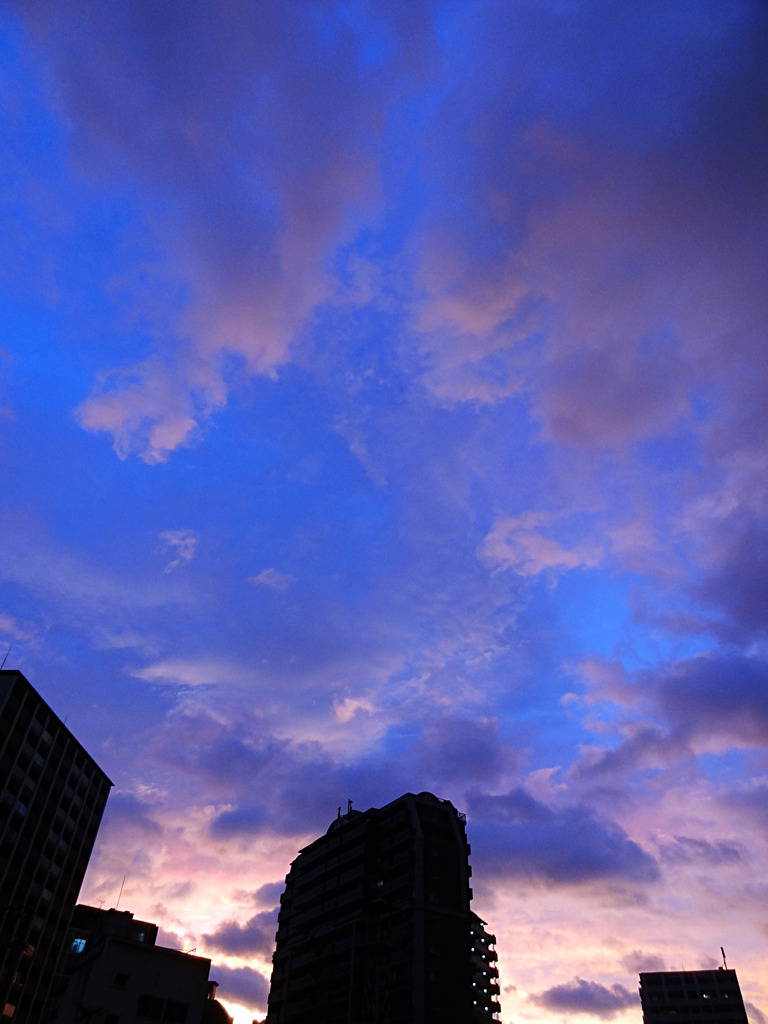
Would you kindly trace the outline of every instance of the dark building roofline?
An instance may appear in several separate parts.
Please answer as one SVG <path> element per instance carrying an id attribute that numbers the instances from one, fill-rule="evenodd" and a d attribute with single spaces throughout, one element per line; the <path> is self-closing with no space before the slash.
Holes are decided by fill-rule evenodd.
<path id="1" fill-rule="evenodd" d="M 37 700 L 44 706 L 46 710 L 58 723 L 61 728 L 66 731 L 75 743 L 108 783 L 110 787 L 114 787 L 114 783 L 95 760 L 93 756 L 83 745 L 59 716 L 19 669 L 0 669 L 0 683 L 6 678 L 17 677 L 34 693 Z"/>

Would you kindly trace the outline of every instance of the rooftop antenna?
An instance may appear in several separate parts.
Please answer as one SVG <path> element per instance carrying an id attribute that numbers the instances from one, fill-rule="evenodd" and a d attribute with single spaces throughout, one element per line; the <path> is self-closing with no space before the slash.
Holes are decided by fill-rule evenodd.
<path id="1" fill-rule="evenodd" d="M 352 807 L 352 800 L 350 799 L 348 799 L 348 809 L 347 814 L 351 813 Z"/>
<path id="2" fill-rule="evenodd" d="M 720 947 L 723 960 L 723 967 L 726 971 L 728 969 L 727 964 L 725 952 L 723 947 L 722 946 Z"/>
<path id="3" fill-rule="evenodd" d="M 1 665 L 0 666 L 0 670 L 4 669 L 6 661 L 11 650 L 11 644 L 9 644 L 8 649 L 4 657 Z"/>

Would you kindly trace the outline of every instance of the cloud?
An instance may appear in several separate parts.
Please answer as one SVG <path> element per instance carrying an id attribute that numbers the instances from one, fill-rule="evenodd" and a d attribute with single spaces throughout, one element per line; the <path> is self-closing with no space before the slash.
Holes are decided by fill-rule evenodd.
<path id="1" fill-rule="evenodd" d="M 767 1019 L 764 1013 L 757 1007 L 753 1004 L 745 1000 L 745 1006 L 750 1024 L 766 1024 Z"/>
<path id="2" fill-rule="evenodd" d="M 768 742 L 768 691 L 765 684 L 768 679 L 768 664 L 761 658 L 725 653 L 681 660 L 661 673 L 656 696 L 657 706 L 675 731 L 687 737 L 726 743 L 738 746 L 765 746 Z"/>
<path id="3" fill-rule="evenodd" d="M 660 956 L 653 954 L 648 954 L 640 950 L 633 950 L 622 958 L 621 963 L 624 969 L 628 972 L 634 974 L 658 972 L 663 972 L 667 970 L 664 960 Z"/>
<path id="4" fill-rule="evenodd" d="M 243 926 L 234 921 L 227 921 L 220 925 L 215 932 L 202 936 L 206 944 L 233 956 L 241 956 L 245 954 L 256 954 L 269 955 L 273 949 L 277 922 L 277 909 L 256 914 Z"/>
<path id="5" fill-rule="evenodd" d="M 660 844 L 659 853 L 662 860 L 667 863 L 686 863 L 697 862 L 704 863 L 717 867 L 739 863 L 745 859 L 746 852 L 741 845 L 733 842 L 724 841 L 710 842 L 706 840 L 682 836 L 674 836 L 674 842 Z"/>
<path id="6" fill-rule="evenodd" d="M 15 618 L 9 615 L 0 614 L 0 637 L 6 638 L 23 642 L 31 641 L 35 639 L 34 633 L 27 628 L 22 627 Z"/>
<path id="7" fill-rule="evenodd" d="M 268 813 L 265 807 L 261 805 L 243 805 L 231 810 L 222 812 L 211 821 L 211 831 L 214 836 L 221 838 L 237 835 L 247 835 L 261 832 L 268 817 Z"/>
<path id="8" fill-rule="evenodd" d="M 751 498 L 743 491 L 738 497 L 739 506 L 718 523 L 709 523 L 698 536 L 709 541 L 707 548 L 708 571 L 704 580 L 692 589 L 693 596 L 715 607 L 720 613 L 720 621 L 711 622 L 710 629 L 728 641 L 742 643 L 751 639 L 765 638 L 768 627 L 768 580 L 760 568 L 768 554 L 768 525 L 765 518 L 768 508 L 762 507 L 756 510 L 748 510 L 744 506 Z M 768 469 L 768 464 L 761 468 L 761 477 Z"/>
<path id="9" fill-rule="evenodd" d="M 492 7 L 482 19 L 461 11 L 455 25 L 466 34 L 465 46 L 485 54 L 487 73 L 482 80 L 456 75 L 445 120 L 436 122 L 431 137 L 433 183 L 443 202 L 424 213 L 419 251 L 424 346 L 437 370 L 430 377 L 441 396 L 462 401 L 471 390 L 480 362 L 491 354 L 500 362 L 514 354 L 547 436 L 563 444 L 605 449 L 676 430 L 693 412 L 692 397 L 701 379 L 725 372 L 730 384 L 720 395 L 734 418 L 743 415 L 731 400 L 754 389 L 741 353 L 756 352 L 766 308 L 759 235 L 751 222 L 767 120 L 760 100 L 767 78 L 758 56 L 766 21 L 758 4 L 744 4 L 736 18 L 719 19 L 712 8 L 693 36 L 687 29 L 697 7 L 682 5 L 678 26 L 663 11 L 641 18 L 627 5 L 592 3 L 562 20 L 551 10 Z M 638 43 L 626 61 L 611 58 L 619 39 L 628 36 Z M 470 137 L 474 146 L 457 161 L 459 141 Z M 735 271 L 730 258 L 737 251 L 749 269 Z M 738 51 L 745 63 L 735 68 L 724 54 Z M 497 397 L 510 393 L 509 381 L 499 379 Z M 765 225 L 766 205 L 763 198 L 757 220 Z M 637 105 L 640 94 L 648 99 L 641 115 Z M 739 356 L 728 347 L 738 337 Z M 456 348 L 465 353 L 457 368 Z M 473 344 L 455 345 L 467 335 Z"/>
<path id="10" fill-rule="evenodd" d="M 473 858 L 479 871 L 498 878 L 525 877 L 552 886 L 569 886 L 596 881 L 613 879 L 636 883 L 656 882 L 660 876 L 656 862 L 615 823 L 598 817 L 594 811 L 584 807 L 573 807 L 555 811 L 522 789 L 515 789 L 503 796 L 473 795 L 469 805 Z"/>
<path id="11" fill-rule="evenodd" d="M 158 836 L 163 832 L 159 823 L 148 813 L 155 808 L 151 805 L 143 802 L 133 795 L 128 793 L 118 791 L 111 794 L 105 811 L 104 822 L 112 828 L 136 828 L 147 835 Z"/>
<path id="12" fill-rule="evenodd" d="M 602 681 L 605 675 L 590 668 L 588 677 L 598 693 L 612 694 L 626 707 L 642 714 L 642 719 L 629 721 L 622 727 L 623 739 L 613 748 L 586 748 L 572 770 L 574 778 L 622 780 L 627 774 L 650 768 L 659 768 L 677 761 L 690 760 L 704 752 L 721 753 L 730 749 L 760 749 L 768 745 L 768 698 L 765 682 L 768 677 L 768 666 L 760 655 L 748 656 L 739 652 L 721 651 L 659 665 L 655 669 L 636 673 L 632 686 L 622 684 L 619 692 L 614 681 L 606 691 Z"/>
<path id="13" fill-rule="evenodd" d="M 183 372 L 176 367 L 170 367 L 160 357 L 151 357 L 125 370 L 104 372 L 100 375 L 89 398 L 78 406 L 76 415 L 82 427 L 93 432 L 104 432 L 113 436 L 113 448 L 121 460 L 136 451 L 147 464 L 158 464 L 166 461 L 170 453 L 181 445 L 190 443 L 197 430 L 199 421 L 206 418 L 223 401 L 218 395 L 220 388 L 210 384 L 203 390 L 194 388 Z"/>
<path id="14" fill-rule="evenodd" d="M 262 570 L 256 575 L 248 578 L 248 582 L 256 586 L 260 586 L 279 591 L 287 591 L 296 581 L 295 577 L 289 574 L 279 572 L 274 568 L 267 568 Z"/>
<path id="15" fill-rule="evenodd" d="M 602 560 L 603 552 L 596 542 L 590 541 L 567 548 L 542 532 L 542 528 L 551 526 L 557 518 L 552 514 L 544 512 L 528 512 L 518 516 L 499 519 L 481 544 L 480 553 L 482 559 L 499 569 L 511 569 L 525 576 L 535 576 L 547 570 L 565 570 L 594 567 Z"/>
<path id="16" fill-rule="evenodd" d="M 258 903 L 273 906 L 277 903 L 285 888 L 285 882 L 281 880 L 278 882 L 267 883 L 259 888 L 254 894 L 254 900 Z"/>
<path id="17" fill-rule="evenodd" d="M 425 728 L 417 745 L 417 750 L 422 771 L 439 781 L 441 787 L 461 779 L 465 785 L 481 780 L 498 777 L 505 764 L 505 750 L 500 741 L 498 722 L 495 718 L 481 718 L 471 719 L 454 716 L 442 716 Z"/>
<path id="18" fill-rule="evenodd" d="M 732 785 L 723 789 L 719 796 L 719 802 L 724 810 L 728 809 L 738 811 L 745 821 L 756 823 L 763 830 L 768 829 L 768 786 L 761 778 L 738 781 Z"/>
<path id="19" fill-rule="evenodd" d="M 167 574 L 171 572 L 176 568 L 191 561 L 195 555 L 199 541 L 199 536 L 196 531 L 187 529 L 163 530 L 159 538 L 164 547 L 174 552 L 176 556 L 172 561 L 168 563 L 163 571 Z"/>
<path id="20" fill-rule="evenodd" d="M 337 292 L 327 257 L 335 247 L 353 239 L 361 223 L 377 216 L 382 196 L 378 164 L 387 109 L 396 96 L 405 96 L 425 72 L 433 47 L 430 26 L 421 5 L 376 5 L 364 14 L 327 8 L 321 30 L 311 5 L 257 9 L 245 2 L 231 2 L 213 20 L 204 3 L 192 2 L 182 14 L 170 5 L 161 17 L 147 18 L 138 0 L 117 11 L 104 7 L 95 18 L 82 3 L 64 15 L 50 0 L 18 5 L 27 29 L 46 48 L 54 102 L 68 119 L 77 165 L 90 177 L 118 187 L 127 180 L 156 237 L 173 293 L 161 321 L 171 320 L 176 337 L 162 342 L 162 352 L 102 377 L 77 412 L 85 429 L 108 432 L 121 459 L 134 452 L 148 463 L 164 462 L 172 451 L 191 442 L 225 401 L 233 378 L 272 372 L 289 358 L 289 348 L 315 308 Z M 371 65 L 369 55 L 380 32 L 395 44 Z"/>
<path id="21" fill-rule="evenodd" d="M 577 977 L 571 982 L 554 986 L 547 990 L 531 997 L 534 1002 L 545 1008 L 559 1012 L 577 1014 L 587 1014 L 605 1020 L 611 1019 L 624 1010 L 638 1007 L 640 997 L 619 984 L 614 984 L 609 987 L 595 982 L 587 981 Z"/>
<path id="22" fill-rule="evenodd" d="M 220 987 L 216 997 L 226 1006 L 228 1000 L 243 1002 L 249 1006 L 255 1006 L 261 1009 L 265 1009 L 269 990 L 269 982 L 257 971 L 248 967 L 240 967 L 234 968 L 221 965 L 212 965 L 209 976 L 211 981 L 217 982 Z"/>

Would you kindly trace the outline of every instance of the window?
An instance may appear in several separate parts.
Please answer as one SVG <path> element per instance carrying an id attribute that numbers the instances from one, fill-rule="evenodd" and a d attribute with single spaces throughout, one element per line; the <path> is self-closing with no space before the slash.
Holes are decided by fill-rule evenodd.
<path id="1" fill-rule="evenodd" d="M 138 998 L 136 1015 L 148 1020 L 163 1021 L 169 1024 L 186 1024 L 189 1004 L 171 1000 L 167 1000 L 142 993 Z"/>
<path id="2" fill-rule="evenodd" d="M 163 1018 L 164 1022 L 172 1022 L 172 1024 L 185 1024 L 187 1018 L 188 1004 L 171 1000 L 166 1000 Z"/>
<path id="3" fill-rule="evenodd" d="M 71 948 L 71 952 L 77 954 L 82 953 L 85 948 L 86 944 L 86 938 L 76 938 L 72 940 Z"/>
<path id="4" fill-rule="evenodd" d="M 163 1000 L 146 994 L 143 994 L 138 997 L 136 1015 L 149 1020 L 162 1020 Z"/>

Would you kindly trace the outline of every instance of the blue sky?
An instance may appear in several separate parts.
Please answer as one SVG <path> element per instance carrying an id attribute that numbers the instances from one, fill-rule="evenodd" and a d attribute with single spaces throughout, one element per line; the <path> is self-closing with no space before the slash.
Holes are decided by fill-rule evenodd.
<path id="1" fill-rule="evenodd" d="M 348 798 L 362 808 L 427 788 L 468 813 L 477 908 L 500 938 L 503 1021 L 637 1020 L 636 973 L 645 966 L 713 966 L 724 944 L 758 1024 L 768 1008 L 764 977 L 768 706 L 766 702 L 766 214 L 766 11 L 760 2 L 633 4 L 602 0 L 226 3 L 7 1 L 0 8 L 2 118 L 0 304 L 0 643 L 116 782 L 82 898 L 113 903 L 125 875 L 122 906 L 161 925 L 165 942 L 210 955 L 239 1024 L 264 1014 L 278 887 L 299 847 L 323 830 Z"/>

